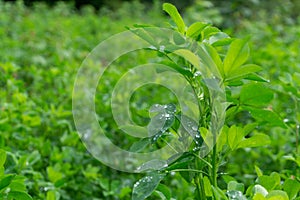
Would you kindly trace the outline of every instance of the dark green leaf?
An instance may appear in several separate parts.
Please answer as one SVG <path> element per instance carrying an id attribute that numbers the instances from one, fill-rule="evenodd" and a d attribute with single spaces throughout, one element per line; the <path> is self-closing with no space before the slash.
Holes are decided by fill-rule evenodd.
<path id="1" fill-rule="evenodd" d="M 32 200 L 32 197 L 27 194 L 28 193 L 16 191 L 12 191 L 8 193 L 8 197 L 13 199 L 20 200 Z"/>
<path id="2" fill-rule="evenodd" d="M 146 148 L 150 143 L 151 145 L 151 140 L 148 138 L 144 138 L 136 142 L 134 142 L 130 148 L 130 151 L 135 152 L 140 152 Z"/>
<path id="3" fill-rule="evenodd" d="M 168 200 L 172 199 L 171 198 L 171 192 L 168 186 L 161 184 L 160 183 L 156 189 L 157 190 L 163 193 L 164 197 Z"/>
<path id="4" fill-rule="evenodd" d="M 284 183 L 283 186 L 283 190 L 288 194 L 289 198 L 290 199 L 294 199 L 296 197 L 300 190 L 300 182 L 296 180 L 291 179 L 287 179 Z"/>
<path id="5" fill-rule="evenodd" d="M 138 181 L 134 184 L 132 196 L 132 200 L 143 200 L 150 196 L 156 188 L 165 175 L 163 174 L 153 173 L 144 177 Z"/>
<path id="6" fill-rule="evenodd" d="M 4 189 L 5 188 L 10 185 L 10 184 L 16 175 L 14 174 L 8 174 L 10 175 L 5 175 L 5 176 L 1 178 L 0 183 L 0 190 Z"/>
<path id="7" fill-rule="evenodd" d="M 244 85 L 241 90 L 240 95 L 240 103 L 246 105 L 252 105 L 256 107 L 259 106 L 267 106 L 273 98 L 274 97 L 273 93 L 269 88 L 264 85 L 260 83 L 249 83 L 251 84 Z"/>

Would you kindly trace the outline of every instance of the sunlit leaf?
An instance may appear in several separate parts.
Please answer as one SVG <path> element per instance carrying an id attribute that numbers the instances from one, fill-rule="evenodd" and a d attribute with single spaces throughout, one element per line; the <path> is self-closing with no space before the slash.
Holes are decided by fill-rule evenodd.
<path id="1" fill-rule="evenodd" d="M 164 3 L 163 6 L 163 10 L 167 12 L 176 24 L 178 28 L 178 31 L 183 34 L 184 34 L 185 30 L 185 25 L 183 20 L 176 7 L 173 5 L 169 3 Z"/>

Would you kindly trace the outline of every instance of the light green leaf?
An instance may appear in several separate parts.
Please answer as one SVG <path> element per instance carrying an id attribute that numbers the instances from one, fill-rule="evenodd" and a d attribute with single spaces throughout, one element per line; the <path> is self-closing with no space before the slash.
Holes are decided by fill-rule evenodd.
<path id="1" fill-rule="evenodd" d="M 189 50 L 187 49 L 180 49 L 173 52 L 173 53 L 178 55 L 182 57 L 196 67 L 200 68 L 200 60 L 198 56 Z"/>
<path id="2" fill-rule="evenodd" d="M 206 196 L 211 197 L 213 196 L 212 189 L 209 178 L 206 176 L 203 178 L 204 188 Z"/>
<path id="3" fill-rule="evenodd" d="M 234 125 L 230 127 L 228 131 L 227 138 L 228 143 L 230 148 L 233 150 L 237 148 L 239 143 L 242 141 L 243 137 L 243 129 Z"/>
<path id="4" fill-rule="evenodd" d="M 254 64 L 247 64 L 245 65 L 244 65 L 231 71 L 231 73 L 227 75 L 226 80 L 227 81 L 231 81 L 237 79 L 243 78 L 245 77 L 249 74 L 260 71 L 263 69 L 259 66 Z"/>
<path id="5" fill-rule="evenodd" d="M 237 39 L 233 41 L 230 46 L 226 56 L 224 60 L 224 70 L 226 77 L 230 77 L 231 73 L 243 64 L 245 63 L 249 56 L 249 48 L 246 40 Z"/>
<path id="6" fill-rule="evenodd" d="M 263 173 L 259 167 L 255 165 L 255 170 L 258 177 L 262 176 L 263 174 Z"/>
<path id="7" fill-rule="evenodd" d="M 237 148 L 242 148 L 257 147 L 267 145 L 271 143 L 270 137 L 267 135 L 260 133 L 254 135 L 249 138 L 242 140 L 239 144 Z"/>
<path id="8" fill-rule="evenodd" d="M 46 200 L 56 200 L 56 195 L 55 191 L 48 191 L 47 193 Z"/>
<path id="9" fill-rule="evenodd" d="M 51 167 L 47 167 L 47 172 L 49 180 L 53 183 L 54 183 L 63 178 L 63 174 L 57 170 L 50 166 Z"/>
<path id="10" fill-rule="evenodd" d="M 220 134 L 218 135 L 217 144 L 216 143 L 217 147 L 217 151 L 219 152 L 222 151 L 223 146 L 227 143 L 227 133 L 229 128 L 227 126 L 223 126 L 223 127 Z"/>
<path id="11" fill-rule="evenodd" d="M 195 22 L 197 23 L 193 23 L 187 30 L 186 36 L 187 34 L 187 36 L 195 39 L 200 35 L 202 30 L 209 25 L 201 22 Z"/>
<path id="12" fill-rule="evenodd" d="M 266 200 L 266 198 L 260 193 L 258 193 L 253 196 L 253 200 Z"/>
<path id="13" fill-rule="evenodd" d="M 165 175 L 156 173 L 152 173 L 144 177 L 134 184 L 133 192 L 132 196 L 132 200 L 143 200 L 150 196 L 156 188 Z"/>
<path id="14" fill-rule="evenodd" d="M 130 29 L 130 31 L 138 36 L 142 39 L 149 43 L 151 45 L 155 46 L 157 48 L 159 46 L 155 40 L 153 38 L 145 29 L 141 28 L 138 28 L 134 29 Z"/>
<path id="15" fill-rule="evenodd" d="M 169 3 L 164 3 L 163 6 L 163 10 L 167 12 L 176 24 L 178 28 L 178 31 L 183 34 L 184 34 L 185 30 L 185 25 L 183 20 L 176 7 L 173 5 Z"/>
<path id="16" fill-rule="evenodd" d="M 204 44 L 204 49 L 208 54 L 211 58 L 219 71 L 219 75 L 220 73 L 224 79 L 224 74 L 223 65 L 222 61 L 218 53 L 215 48 L 208 44 Z"/>
<path id="17" fill-rule="evenodd" d="M 268 191 L 262 186 L 258 184 L 254 186 L 252 190 L 254 194 L 261 194 L 264 198 L 268 193 Z"/>
<path id="18" fill-rule="evenodd" d="M 243 193 L 245 189 L 244 184 L 236 182 L 237 181 L 231 181 L 228 183 L 227 190 L 230 191 L 239 191 Z"/>
<path id="19" fill-rule="evenodd" d="M 211 186 L 212 188 L 213 193 L 215 198 L 217 199 L 215 200 L 228 200 L 228 199 L 223 191 L 218 187 Z"/>
<path id="20" fill-rule="evenodd" d="M 289 198 L 286 192 L 278 190 L 274 190 L 270 192 L 266 197 L 267 200 L 289 200 Z"/>
<path id="21" fill-rule="evenodd" d="M 220 29 L 216 28 L 218 27 L 212 27 L 210 26 L 206 28 L 203 30 L 203 39 L 207 39 L 209 38 L 213 35 L 217 34 L 217 33 L 221 32 Z"/>
<path id="22" fill-rule="evenodd" d="M 5 164 L 6 158 L 6 151 L 5 151 L 1 149 L 0 150 L 0 167 L 1 167 Z"/>

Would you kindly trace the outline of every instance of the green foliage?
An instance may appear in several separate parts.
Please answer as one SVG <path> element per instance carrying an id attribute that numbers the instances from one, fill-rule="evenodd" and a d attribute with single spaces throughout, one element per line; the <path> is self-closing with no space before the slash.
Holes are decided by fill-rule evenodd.
<path id="1" fill-rule="evenodd" d="M 167 19 L 161 14 L 160 5 L 150 10 L 140 3 L 124 3 L 115 14 L 103 9 L 99 14 L 87 7 L 77 14 L 70 6 L 60 4 L 51 8 L 39 3 L 28 9 L 20 2 L 13 4 L 0 2 L 0 87 L 0 152 L 0 199 L 131 199 L 263 199 L 300 199 L 300 165 L 299 148 L 300 106 L 299 41 L 300 33 L 299 24 L 294 17 L 291 27 L 288 16 L 278 17 L 280 8 L 270 11 L 273 17 L 268 17 L 267 21 L 261 20 L 249 21 L 250 17 L 239 18 L 238 24 L 228 19 L 225 25 L 231 30 L 220 30 L 209 22 L 220 22 L 225 19 L 219 13 L 225 12 L 204 1 L 191 8 L 181 17 L 176 8 L 170 4 L 164 4 L 163 8 L 171 17 L 172 36 L 161 32 L 149 31 L 148 27 L 162 26 Z M 110 137 L 113 142 L 122 145 L 132 152 L 144 152 L 155 150 L 167 145 L 170 140 L 185 141 L 187 134 L 192 133 L 193 141 L 185 153 L 171 158 L 163 164 L 154 162 L 141 166 L 141 171 L 146 175 L 128 174 L 115 171 L 106 167 L 91 157 L 79 140 L 72 119 L 71 94 L 77 68 L 91 49 L 101 41 L 113 34 L 122 31 L 131 24 L 136 24 L 131 31 L 155 47 L 144 52 L 134 52 L 127 56 L 123 56 L 112 65 L 116 66 L 127 65 L 106 71 L 104 75 L 110 80 L 97 89 L 96 108 L 100 124 L 111 133 Z M 175 97 L 162 88 L 155 89 L 151 86 L 141 88 L 135 92 L 130 101 L 130 109 L 133 120 L 139 124 L 148 125 L 151 137 L 140 140 L 118 134 L 122 132 L 112 119 L 110 112 L 109 93 L 122 75 L 134 65 L 148 62 L 161 63 L 171 67 L 187 79 L 192 86 L 198 99 L 197 106 L 193 107 L 193 111 L 201 113 L 201 120 L 196 122 L 183 115 Z M 226 112 L 219 108 L 218 114 L 226 114 L 225 122 L 215 137 L 209 121 L 223 117 L 213 115 L 214 98 L 222 86 L 226 94 Z M 218 142 L 208 155 L 202 155 L 202 147 L 209 148 L 214 139 Z M 208 80 L 204 80 L 202 72 L 204 66 L 209 67 Z M 139 132 L 138 126 L 127 126 L 123 130 Z M 251 34 L 245 39 L 237 39 L 229 37 L 228 32 L 232 32 L 241 38 Z M 160 118 L 166 114 L 171 116 L 164 119 L 167 123 L 160 127 Z M 263 19 L 265 12 L 260 10 L 253 18 Z M 202 23 L 194 21 L 204 15 L 212 21 L 200 19 Z M 179 130 L 179 126 L 187 123 L 191 124 Z M 159 48 L 167 43 L 171 44 L 164 49 Z M 234 13 L 240 13 L 242 9 L 236 9 Z M 191 48 L 196 42 L 198 49 Z M 284 4 L 283 9 L 291 4 Z M 153 25 L 136 25 L 140 23 Z M 226 1 L 221 3 L 234 4 Z"/>

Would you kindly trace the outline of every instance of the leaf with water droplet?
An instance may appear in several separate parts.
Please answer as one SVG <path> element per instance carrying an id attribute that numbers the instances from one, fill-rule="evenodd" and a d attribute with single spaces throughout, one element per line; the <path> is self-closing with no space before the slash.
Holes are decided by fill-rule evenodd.
<path id="1" fill-rule="evenodd" d="M 132 144 L 131 148 L 130 146 L 130 151 L 135 152 L 140 152 L 144 150 L 151 142 L 152 141 L 148 138 L 144 138 Z"/>
<path id="2" fill-rule="evenodd" d="M 165 105 L 155 104 L 150 108 L 149 112 L 154 113 L 159 113 L 152 117 L 150 122 L 147 127 L 149 136 L 152 136 L 152 142 L 156 142 L 158 138 L 160 138 L 173 124 L 175 120 L 176 106 L 173 104 L 169 104 Z"/>
<path id="3" fill-rule="evenodd" d="M 230 190 L 232 191 L 227 191 L 227 193 L 226 193 L 229 198 L 229 200 L 247 200 L 247 199 L 243 194 L 241 191 Z"/>
<path id="4" fill-rule="evenodd" d="M 150 196 L 156 188 L 160 182 L 165 176 L 165 174 L 159 174 L 158 172 L 154 172 L 150 174 L 149 174 L 138 181 L 134 184 L 132 196 L 132 200 L 143 200 Z"/>

